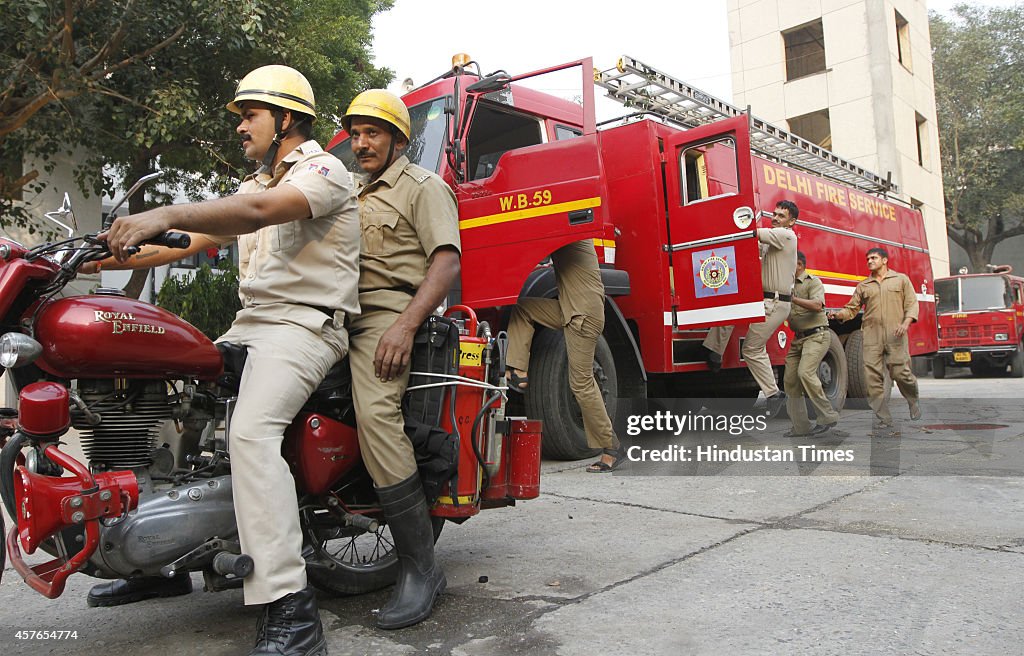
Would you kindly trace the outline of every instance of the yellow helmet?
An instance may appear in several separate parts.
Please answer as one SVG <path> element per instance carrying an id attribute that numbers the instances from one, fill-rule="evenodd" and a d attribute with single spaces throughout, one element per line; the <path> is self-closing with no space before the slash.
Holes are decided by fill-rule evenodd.
<path id="1" fill-rule="evenodd" d="M 404 103 L 397 95 L 382 89 L 370 89 L 357 95 L 342 118 L 342 124 L 346 131 L 350 132 L 351 118 L 355 116 L 366 116 L 380 119 L 394 126 L 409 140 L 411 139 L 411 122 L 408 109 Z"/>
<path id="2" fill-rule="evenodd" d="M 225 106 L 228 110 L 237 114 L 241 113 L 238 103 L 248 100 L 254 100 L 316 117 L 314 94 L 310 84 L 302 74 L 291 67 L 280 65 L 268 65 L 256 69 L 247 74 L 238 84 L 234 99 Z"/>

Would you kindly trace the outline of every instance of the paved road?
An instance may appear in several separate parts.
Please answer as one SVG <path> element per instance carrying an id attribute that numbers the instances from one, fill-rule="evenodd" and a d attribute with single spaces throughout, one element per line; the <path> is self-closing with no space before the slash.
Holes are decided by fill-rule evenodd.
<path id="1" fill-rule="evenodd" d="M 1024 397 L 1024 380 L 956 376 L 944 381 L 922 380 L 927 415 L 921 423 L 905 424 L 902 439 L 882 442 L 861 438 L 870 420 L 864 412 L 844 412 L 842 427 L 848 436 L 825 441 L 824 448 L 853 448 L 856 462 L 785 470 L 767 464 L 760 475 L 731 475 L 727 466 L 716 475 L 645 475 L 641 464 L 617 475 L 588 475 L 580 463 L 545 462 L 541 497 L 513 508 L 486 512 L 460 526 L 447 524 L 437 548 L 450 586 L 427 623 L 394 633 L 374 629 L 372 612 L 386 600 L 386 592 L 348 598 L 320 598 L 331 654 L 575 655 L 700 654 L 1020 654 L 1024 636 L 1020 600 L 1024 579 L 1024 414 L 1014 400 Z M 91 654 L 101 649 L 107 656 L 201 654 L 214 656 L 247 653 L 256 619 L 237 591 L 152 601 L 118 609 L 88 609 L 83 600 L 92 580 L 76 575 L 64 596 L 51 602 L 32 592 L 8 569 L 0 586 L 0 650 L 4 654 Z M 17 629 L 75 630 L 78 639 L 37 641 L 15 639 Z M 784 449 L 785 421 L 776 421 L 758 441 Z M 993 424 L 980 432 L 962 424 Z M 897 398 L 894 405 L 905 418 L 906 408 Z M 680 465 L 672 474 L 693 472 Z"/>

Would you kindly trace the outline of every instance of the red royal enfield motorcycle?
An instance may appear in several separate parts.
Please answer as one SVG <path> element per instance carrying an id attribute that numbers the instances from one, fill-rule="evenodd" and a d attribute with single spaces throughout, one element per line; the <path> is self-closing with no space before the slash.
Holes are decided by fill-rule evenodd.
<path id="1" fill-rule="evenodd" d="M 62 594 L 68 576 L 78 571 L 102 579 L 201 571 L 209 591 L 237 587 L 252 569 L 252 560 L 239 549 L 232 503 L 229 428 L 243 353 L 230 347 L 220 349 L 192 325 L 156 306 L 125 297 L 120 290 L 99 288 L 92 294 L 62 297 L 61 292 L 83 263 L 109 257 L 107 246 L 92 234 L 75 237 L 73 215 L 67 195 L 63 207 L 46 217 L 68 230 L 70 238 L 29 248 L 0 237 L 0 361 L 18 391 L 18 409 L 0 408 L 0 496 L 15 524 L 6 535 L 5 557 L 30 586 L 51 599 Z M 443 317 L 435 317 L 418 333 L 406 410 L 408 433 L 418 432 L 427 442 L 446 443 L 455 463 L 438 485 L 432 510 L 436 538 L 445 520 L 461 522 L 485 508 L 500 507 L 539 495 L 540 422 L 505 416 L 503 345 L 468 307 L 454 306 Z M 371 480 L 361 463 L 346 361 L 333 369 L 287 430 L 283 448 L 297 484 L 309 581 L 325 591 L 346 594 L 367 592 L 393 583 L 398 563 Z M 153 243 L 187 248 L 188 235 L 168 233 Z M 69 454 L 64 442 L 78 439 L 85 463 Z M 24 557 L 40 550 L 51 557 L 32 565 Z"/>

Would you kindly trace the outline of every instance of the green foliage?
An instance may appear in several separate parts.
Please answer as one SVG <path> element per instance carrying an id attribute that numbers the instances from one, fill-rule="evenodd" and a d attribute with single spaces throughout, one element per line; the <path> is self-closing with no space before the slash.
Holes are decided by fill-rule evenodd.
<path id="1" fill-rule="evenodd" d="M 238 295 L 238 269 L 229 262 L 221 262 L 219 272 L 214 272 L 207 263 L 196 270 L 191 280 L 170 275 L 162 285 L 157 298 L 158 305 L 180 316 L 213 340 L 227 331 L 241 307 L 241 303 Z"/>
<path id="2" fill-rule="evenodd" d="M 95 193 L 109 190 L 119 181 L 124 187 L 152 168 L 158 157 L 168 183 L 180 185 L 191 198 L 232 192 L 251 165 L 244 161 L 234 129 L 238 119 L 223 107 L 231 99 L 237 80 L 252 69 L 271 62 L 292 65 L 307 75 L 317 96 L 320 114 L 315 136 L 325 140 L 337 130 L 337 118 L 354 95 L 366 87 L 386 85 L 393 73 L 372 66 L 370 24 L 372 16 L 391 7 L 393 0 L 309 0 L 295 3 L 260 0 L 0 0 L 0 163 L 29 151 L 45 161 L 58 153 L 83 149 L 96 155 L 77 171 L 79 185 Z M 0 172 L 0 224 L 23 222 L 12 196 L 18 191 L 38 191 L 33 175 L 17 180 Z M 143 210 L 146 198 L 141 194 L 132 199 L 131 212 Z"/>
<path id="3" fill-rule="evenodd" d="M 984 265 L 990 263 L 996 244 L 1008 238 L 1024 234 L 1024 4 L 999 10 L 959 4 L 955 7 L 951 19 L 933 13 L 930 17 L 930 26 L 948 233 L 951 239 L 966 251 L 975 270 L 984 270 Z"/>

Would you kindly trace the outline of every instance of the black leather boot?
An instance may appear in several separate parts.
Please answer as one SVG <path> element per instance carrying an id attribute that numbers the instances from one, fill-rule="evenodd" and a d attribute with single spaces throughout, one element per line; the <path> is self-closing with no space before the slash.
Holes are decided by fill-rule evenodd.
<path id="1" fill-rule="evenodd" d="M 303 590 L 285 596 L 273 602 L 266 604 L 258 624 L 256 644 L 249 656 L 327 656 L 326 642 L 313 588 L 307 585 Z"/>
<path id="2" fill-rule="evenodd" d="M 140 577 L 129 579 L 119 579 L 93 586 L 90 590 L 87 597 L 87 604 L 91 607 L 104 607 L 128 604 L 151 598 L 179 596 L 190 593 L 192 589 L 192 581 L 188 572 L 180 572 L 170 579 L 158 576 Z"/>
<path id="3" fill-rule="evenodd" d="M 384 629 L 398 629 L 418 623 L 430 616 L 435 598 L 446 588 L 446 580 L 444 574 L 434 557 L 434 533 L 418 473 L 396 485 L 375 489 L 382 504 L 387 523 L 390 528 L 399 562 L 399 574 L 391 599 L 380 611 L 377 618 L 377 627 Z"/>

